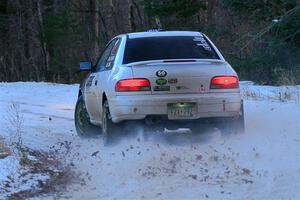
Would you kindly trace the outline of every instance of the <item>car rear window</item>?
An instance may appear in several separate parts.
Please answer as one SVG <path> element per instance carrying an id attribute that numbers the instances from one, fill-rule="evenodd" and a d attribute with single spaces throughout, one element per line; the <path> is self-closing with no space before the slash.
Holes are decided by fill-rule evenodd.
<path id="1" fill-rule="evenodd" d="M 163 37 L 155 37 L 133 38 L 127 40 L 127 41 L 123 63 L 126 64 L 134 62 L 154 60 L 179 59 L 220 59 L 219 57 L 209 42 L 205 37 L 199 36 L 194 37 L 192 36 L 165 36 Z"/>

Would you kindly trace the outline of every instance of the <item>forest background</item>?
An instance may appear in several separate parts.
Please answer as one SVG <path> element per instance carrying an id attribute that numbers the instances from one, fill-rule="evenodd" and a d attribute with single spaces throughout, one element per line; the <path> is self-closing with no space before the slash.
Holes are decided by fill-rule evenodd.
<path id="1" fill-rule="evenodd" d="M 122 33 L 141 31 L 156 28 L 162 28 L 166 30 L 185 30 L 200 31 L 208 35 L 221 50 L 225 57 L 236 70 L 242 80 L 251 80 L 261 84 L 283 85 L 300 84 L 300 0 L 149 0 L 0 0 L 0 81 L 44 81 L 64 83 L 75 83 L 80 81 L 84 75 L 78 72 L 80 60 L 90 60 L 95 62 L 107 42 L 113 37 Z"/>

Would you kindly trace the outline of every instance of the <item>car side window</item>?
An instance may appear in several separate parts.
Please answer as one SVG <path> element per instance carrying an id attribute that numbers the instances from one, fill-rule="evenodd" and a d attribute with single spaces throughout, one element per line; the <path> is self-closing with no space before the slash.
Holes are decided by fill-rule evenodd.
<path id="1" fill-rule="evenodd" d="M 113 49 L 115 42 L 116 44 L 116 40 L 114 40 L 110 42 L 106 47 L 98 61 L 96 68 L 96 71 L 101 71 L 105 70 L 107 61 L 111 51 L 112 51 L 112 47 Z"/>
<path id="2" fill-rule="evenodd" d="M 113 67 L 116 56 L 119 48 L 121 39 L 118 39 L 115 43 L 108 58 L 107 62 L 105 66 L 106 69 L 111 69 Z"/>
<path id="3" fill-rule="evenodd" d="M 116 39 L 112 41 L 107 45 L 107 46 L 103 52 L 101 56 L 98 61 L 96 69 L 96 71 L 101 71 L 109 69 L 111 69 L 114 63 L 115 59 L 119 46 L 121 40 L 120 39 Z"/>

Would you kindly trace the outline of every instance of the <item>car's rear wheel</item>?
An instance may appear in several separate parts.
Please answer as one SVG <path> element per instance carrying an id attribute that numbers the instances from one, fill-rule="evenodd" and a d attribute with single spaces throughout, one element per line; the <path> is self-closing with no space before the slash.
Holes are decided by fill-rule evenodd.
<path id="1" fill-rule="evenodd" d="M 209 120 L 205 119 L 198 119 L 200 120 L 195 120 L 194 122 L 189 125 L 191 126 L 189 126 L 194 134 L 205 133 L 203 132 L 211 131 L 212 129 L 212 127 L 210 125 Z"/>
<path id="2" fill-rule="evenodd" d="M 89 136 L 93 134 L 95 134 L 99 131 L 95 125 L 91 124 L 88 113 L 87 112 L 83 97 L 81 96 L 80 96 L 77 101 L 75 109 L 75 125 L 77 133 L 80 136 Z"/>
<path id="3" fill-rule="evenodd" d="M 102 112 L 103 110 L 102 117 L 102 130 L 104 142 L 104 144 L 108 144 L 112 142 L 118 134 L 119 128 L 118 124 L 113 123 L 112 119 L 110 114 L 109 105 L 107 101 L 105 101 L 103 105 L 103 107 Z"/>
<path id="4" fill-rule="evenodd" d="M 240 115 L 236 117 L 223 119 L 221 123 L 220 124 L 220 128 L 222 132 L 229 133 L 244 133 L 245 131 L 245 124 L 244 111 L 244 107 L 243 102 L 241 106 L 241 111 Z"/>

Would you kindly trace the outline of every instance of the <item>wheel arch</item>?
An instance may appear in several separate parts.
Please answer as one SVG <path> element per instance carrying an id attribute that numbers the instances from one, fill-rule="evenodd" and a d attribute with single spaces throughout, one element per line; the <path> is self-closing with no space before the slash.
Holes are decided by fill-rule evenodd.
<path id="1" fill-rule="evenodd" d="M 104 105 L 104 102 L 108 100 L 105 92 L 103 92 L 102 97 L 102 105 Z"/>
<path id="2" fill-rule="evenodd" d="M 78 92 L 78 98 L 82 96 L 82 94 L 81 87 Z"/>

